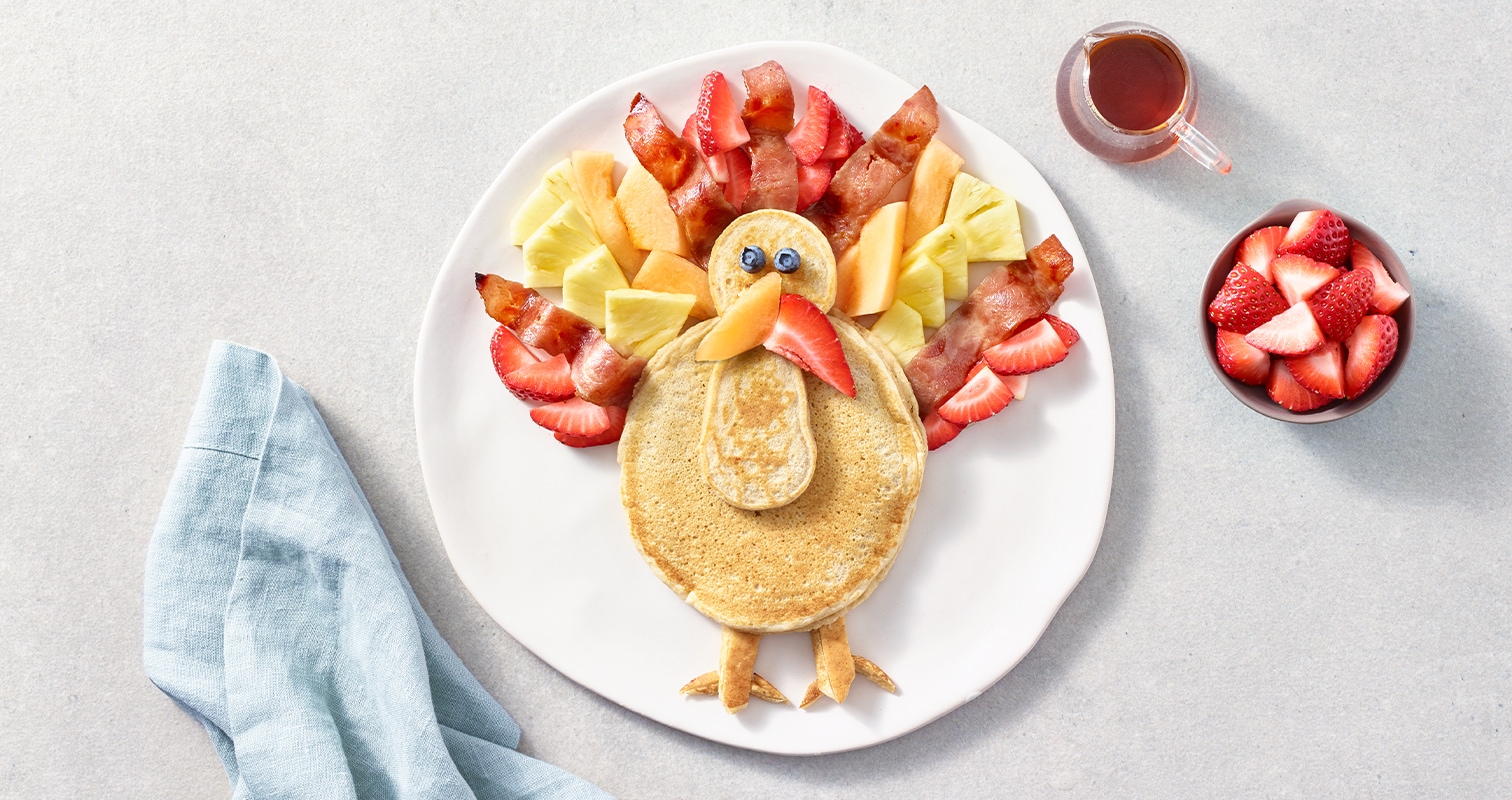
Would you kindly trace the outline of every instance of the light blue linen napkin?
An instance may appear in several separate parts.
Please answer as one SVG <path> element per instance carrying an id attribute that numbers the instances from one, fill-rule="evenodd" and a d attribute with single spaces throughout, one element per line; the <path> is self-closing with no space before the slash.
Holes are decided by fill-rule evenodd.
<path id="1" fill-rule="evenodd" d="M 223 342 L 216 342 L 176 471 L 150 544 L 144 595 L 144 650 L 148 677 L 206 726 L 233 785 L 233 798 L 604 798 L 608 795 L 580 778 L 515 751 L 521 731 L 441 638 L 407 583 L 375 517 L 310 398 L 265 353 Z"/>

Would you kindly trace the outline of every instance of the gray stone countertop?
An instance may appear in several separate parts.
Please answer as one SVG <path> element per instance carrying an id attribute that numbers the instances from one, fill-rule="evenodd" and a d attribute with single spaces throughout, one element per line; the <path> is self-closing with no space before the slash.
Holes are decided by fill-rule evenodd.
<path id="1" fill-rule="evenodd" d="M 16 3 L 0 13 L 0 521 L 0 797 L 225 797 L 229 786 L 204 732 L 143 675 L 140 590 L 146 545 L 175 460 L 212 338 L 265 348 L 313 395 L 376 510 L 422 603 L 464 660 L 524 728 L 523 751 L 575 771 L 622 797 L 1477 797 L 1512 795 L 1512 371 L 1512 283 L 1504 250 L 1512 239 L 1509 158 L 1512 10 L 1463 2 L 1202 4 L 1160 2 L 827 4 L 481 3 Z M 418 467 L 411 388 L 417 333 L 434 277 L 469 211 L 523 140 L 570 103 L 604 85 L 659 63 L 753 39 L 809 39 L 841 46 L 917 84 L 1011 143 L 1046 176 L 1074 220 L 1102 297 L 1117 380 L 1117 461 L 1104 539 L 1091 569 L 1028 658 L 981 697 L 907 737 L 857 752 L 808 759 L 757 754 L 707 742 L 644 719 L 572 683 L 520 646 L 482 612 L 455 576 L 439 541 Z M 1373 225 L 1403 257 L 1415 286 L 1416 346 L 1398 382 L 1376 405 L 1343 422 L 1303 427 L 1267 420 L 1237 404 L 1210 374 L 1196 324 L 1197 293 L 1214 252 L 1254 214 L 1294 196 L 1321 200 Z M 1169 31 L 1188 51 L 1204 91 L 1203 127 L 1236 163 L 1224 178 L 1178 155 L 1135 167 L 1105 163 L 1080 150 L 1059 125 L 1051 90 L 1059 59 L 1081 31 L 1114 19 L 1140 19 Z"/>

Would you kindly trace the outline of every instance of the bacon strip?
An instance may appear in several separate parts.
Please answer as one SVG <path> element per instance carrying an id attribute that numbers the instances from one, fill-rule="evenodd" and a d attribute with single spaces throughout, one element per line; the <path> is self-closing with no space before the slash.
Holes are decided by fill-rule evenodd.
<path id="1" fill-rule="evenodd" d="M 929 88 L 924 86 L 904 103 L 883 125 L 872 138 L 854 152 L 836 172 L 825 195 L 805 213 L 828 237 L 837 257 L 855 243 L 866 220 L 881 207 L 896 184 L 912 170 L 919 156 L 937 131 L 939 122 L 937 102 Z"/>
<path id="2" fill-rule="evenodd" d="M 577 396 L 596 405 L 622 405 L 630 399 L 637 381 L 647 362 L 645 358 L 620 356 L 591 323 L 551 302 L 534 290 L 496 275 L 475 274 L 475 285 L 491 318 L 513 330 L 524 343 L 553 355 L 565 355 L 571 362 L 571 374 Z"/>
<path id="3" fill-rule="evenodd" d="M 668 192 L 669 202 L 692 248 L 695 261 L 704 265 L 717 237 L 739 213 L 725 197 L 723 190 L 713 178 L 696 148 L 668 128 L 653 104 L 641 94 L 636 94 L 624 124 L 626 139 L 641 164 Z"/>
<path id="4" fill-rule="evenodd" d="M 746 213 L 760 209 L 770 208 L 796 212 L 799 192 L 797 160 L 785 138 L 794 126 L 794 98 L 790 82 L 780 64 L 771 60 L 742 72 L 747 94 L 741 116 L 751 137 L 749 148 L 751 167 L 750 187 L 741 210 Z"/>
<path id="5" fill-rule="evenodd" d="M 1064 282 L 1073 270 L 1072 258 L 1054 235 L 1027 252 L 1027 259 L 1000 266 L 978 285 L 904 369 L 919 403 L 920 415 L 926 415 L 965 384 L 967 375 L 980 358 L 982 351 L 1006 339 L 1024 322 L 1044 314 L 1061 295 Z"/>

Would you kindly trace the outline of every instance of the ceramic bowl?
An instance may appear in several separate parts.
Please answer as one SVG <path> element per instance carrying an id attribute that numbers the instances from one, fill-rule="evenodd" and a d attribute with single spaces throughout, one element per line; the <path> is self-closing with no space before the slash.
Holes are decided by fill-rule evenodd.
<path id="1" fill-rule="evenodd" d="M 1410 297 L 1393 315 L 1399 328 L 1399 341 L 1395 357 L 1369 389 L 1356 399 L 1338 401 L 1311 412 L 1297 413 L 1285 409 L 1270 398 L 1265 387 L 1244 384 L 1223 372 L 1216 353 L 1216 328 L 1208 318 L 1207 309 L 1234 265 L 1237 249 L 1248 235 L 1259 228 L 1274 226 L 1289 226 L 1298 212 L 1315 209 L 1328 209 L 1344 221 L 1352 236 L 1378 257 L 1391 277 L 1411 293 L 1411 283 L 1401 260 L 1387 242 L 1373 230 L 1358 220 L 1324 204 L 1304 199 L 1293 199 L 1278 204 L 1241 228 L 1218 253 L 1212 264 L 1202 291 L 1199 312 L 1205 353 L 1215 375 L 1234 397 L 1246 406 L 1267 417 L 1292 423 L 1307 424 L 1329 422 L 1347 417 L 1364 409 L 1389 390 L 1407 360 L 1413 337 L 1415 301 Z"/>

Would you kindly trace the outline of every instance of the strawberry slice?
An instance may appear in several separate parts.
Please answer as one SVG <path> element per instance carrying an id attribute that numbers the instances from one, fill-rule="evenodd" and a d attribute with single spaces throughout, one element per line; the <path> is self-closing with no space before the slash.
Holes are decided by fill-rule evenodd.
<path id="1" fill-rule="evenodd" d="M 1345 341 L 1366 313 L 1374 290 L 1374 277 L 1368 269 L 1355 269 L 1346 272 L 1320 289 L 1307 301 L 1319 326 L 1327 338 L 1337 342 Z"/>
<path id="2" fill-rule="evenodd" d="M 1010 376 L 999 376 L 1005 386 L 1007 386 L 1012 394 L 1014 400 L 1022 400 L 1026 397 L 1028 375 L 1012 375 Z"/>
<path id="3" fill-rule="evenodd" d="M 988 363 L 983 360 L 978 362 L 968 375 L 966 383 L 948 399 L 937 407 L 936 412 L 944 421 L 963 426 L 989 418 L 1005 408 L 1013 398 L 1012 391 L 993 370 L 988 368 Z"/>
<path id="4" fill-rule="evenodd" d="M 1287 232 L 1287 227 L 1274 226 L 1257 230 L 1250 234 L 1241 244 L 1236 255 L 1237 261 L 1246 265 L 1267 280 L 1271 279 L 1270 266 Z"/>
<path id="5" fill-rule="evenodd" d="M 595 405 L 580 398 L 575 397 L 534 408 L 530 411 L 530 418 L 539 425 L 556 433 L 574 437 L 591 438 L 603 435 L 614 423 L 615 414 L 609 410 L 615 406 L 606 407 Z M 623 410 L 619 410 L 619 416 L 623 417 Z"/>
<path id="6" fill-rule="evenodd" d="M 933 451 L 955 439 L 965 426 L 956 424 L 943 419 L 937 412 L 932 412 L 923 419 L 924 427 L 929 450 Z"/>
<path id="7" fill-rule="evenodd" d="M 1342 399 L 1345 394 L 1344 367 L 1342 347 L 1337 341 L 1327 341 L 1313 352 L 1305 356 L 1284 359 L 1285 365 L 1297 382 L 1310 391 L 1331 399 Z"/>
<path id="8" fill-rule="evenodd" d="M 1216 350 L 1220 366 L 1226 374 L 1247 385 L 1261 385 L 1265 383 L 1270 369 L 1270 354 L 1249 344 L 1245 339 L 1245 335 L 1234 331 L 1219 329 L 1217 333 Z"/>
<path id="9" fill-rule="evenodd" d="M 719 154 L 744 144 L 750 140 L 750 135 L 740 115 L 739 107 L 735 104 L 725 77 L 719 71 L 711 71 L 704 79 L 694 117 L 699 150 L 705 157 Z"/>
<path id="10" fill-rule="evenodd" d="M 553 433 L 554 438 L 561 443 L 571 447 L 584 448 L 612 443 L 618 440 L 623 432 L 626 416 L 626 410 L 618 406 L 604 407 L 609 419 L 610 424 L 602 433 L 592 436 L 575 436 L 558 432 Z"/>
<path id="11" fill-rule="evenodd" d="M 575 389 L 571 374 L 571 364 L 565 355 L 556 355 L 550 359 L 525 366 L 511 372 L 503 379 L 506 386 L 513 394 L 523 400 L 549 403 L 567 399 L 575 395 Z"/>
<path id="12" fill-rule="evenodd" d="M 1394 357 L 1399 342 L 1399 330 L 1395 319 L 1389 316 L 1372 314 L 1364 317 L 1346 343 L 1347 357 L 1344 368 L 1345 395 L 1350 399 L 1355 399 L 1369 389 Z"/>
<path id="13" fill-rule="evenodd" d="M 1226 278 L 1224 284 L 1210 304 L 1208 310 L 1208 317 L 1218 328 L 1245 334 L 1264 324 L 1287 309 L 1288 304 L 1260 274 L 1241 261 L 1235 265 Z"/>
<path id="14" fill-rule="evenodd" d="M 704 157 L 711 176 L 718 183 L 723 184 L 728 183 L 731 177 L 731 170 L 729 164 L 729 153 L 733 150 Z"/>
<path id="15" fill-rule="evenodd" d="M 501 324 L 493 335 L 490 344 L 491 357 L 497 376 L 508 385 L 507 376 L 519 369 L 537 363 L 541 360 L 525 346 L 514 332 Z"/>
<path id="16" fill-rule="evenodd" d="M 1272 361 L 1266 386 L 1269 396 L 1277 403 L 1291 411 L 1301 413 L 1311 411 L 1330 403 L 1331 399 L 1311 391 L 1299 383 L 1281 359 L 1276 359 Z"/>
<path id="17" fill-rule="evenodd" d="M 735 148 L 725 153 L 724 157 L 729 173 L 729 179 L 724 185 L 724 193 L 726 198 L 735 209 L 741 208 L 750 189 L 752 172 L 751 159 L 748 153 L 742 148 Z"/>
<path id="18" fill-rule="evenodd" d="M 983 352 L 983 358 L 993 371 L 1002 375 L 1027 375 L 1058 363 L 1067 356 L 1068 348 L 1049 320 L 1042 320 Z"/>
<path id="19" fill-rule="evenodd" d="M 1380 260 L 1356 239 L 1351 245 L 1351 264 L 1356 269 L 1364 268 L 1370 271 L 1375 280 L 1375 287 L 1370 300 L 1370 307 L 1379 313 L 1392 314 L 1409 297 L 1408 291 L 1392 278 Z"/>
<path id="20" fill-rule="evenodd" d="M 1324 340 L 1323 334 L 1306 303 L 1298 303 L 1268 322 L 1245 335 L 1245 341 L 1251 345 L 1272 354 L 1287 356 L 1303 355 L 1317 348 Z"/>
<path id="21" fill-rule="evenodd" d="M 821 161 L 810 165 L 805 165 L 801 163 L 797 166 L 798 190 L 797 211 L 802 212 L 823 196 L 827 190 L 834 172 L 833 162 Z"/>
<path id="22" fill-rule="evenodd" d="M 1080 338 L 1079 334 L 1073 326 L 1056 316 L 1048 313 L 1041 317 L 1050 323 L 1065 344 L 1068 349 L 1077 343 Z"/>
<path id="23" fill-rule="evenodd" d="M 1309 299 L 1314 293 L 1339 275 L 1339 271 L 1331 266 L 1302 255 L 1283 255 L 1278 257 L 1271 263 L 1271 277 L 1282 297 L 1289 306 Z"/>
<path id="24" fill-rule="evenodd" d="M 845 118 L 838 106 L 831 104 L 833 116 L 829 126 L 828 140 L 824 149 L 820 155 L 820 159 L 830 161 L 842 161 L 847 158 L 865 142 L 859 131 Z"/>
<path id="25" fill-rule="evenodd" d="M 796 157 L 800 165 L 812 165 L 819 161 L 828 144 L 831 124 L 834 117 L 834 106 L 828 95 L 816 87 L 808 87 L 807 106 L 804 115 L 786 136 L 786 141 Z M 800 211 L 803 206 L 800 200 Z"/>
<path id="26" fill-rule="evenodd" d="M 1278 254 L 1298 254 L 1334 266 L 1342 266 L 1349 255 L 1351 238 L 1345 223 L 1332 212 L 1325 209 L 1299 212 L 1291 224 L 1278 250 Z"/>
<path id="27" fill-rule="evenodd" d="M 778 316 L 772 331 L 763 343 L 766 348 L 788 359 L 849 397 L 856 397 L 854 381 L 841 344 L 830 320 L 810 301 L 800 295 L 782 294 Z"/>

